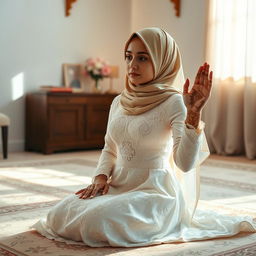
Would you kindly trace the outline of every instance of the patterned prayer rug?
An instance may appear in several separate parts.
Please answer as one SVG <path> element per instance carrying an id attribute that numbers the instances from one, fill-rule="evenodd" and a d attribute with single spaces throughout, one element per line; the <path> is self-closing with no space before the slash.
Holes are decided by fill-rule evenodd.
<path id="1" fill-rule="evenodd" d="M 46 160 L 5 163 L 0 163 L 0 255 L 11 256 L 21 255 L 26 256 L 78 256 L 82 255 L 95 256 L 109 255 L 118 256 L 128 255 L 133 256 L 169 256 L 214 255 L 251 256 L 256 255 L 256 233 L 241 233 L 232 237 L 185 243 L 176 243 L 137 248 L 91 248 L 84 245 L 71 245 L 46 239 L 34 231 L 29 230 L 30 226 L 47 213 L 48 209 L 65 196 L 89 184 L 97 162 L 93 160 L 87 160 L 80 157 L 73 157 L 62 160 Z M 209 159 L 203 165 L 201 169 L 201 199 L 198 207 L 217 211 L 221 213 L 236 215 L 250 215 L 256 217 L 256 166 L 250 164 L 234 163 Z"/>

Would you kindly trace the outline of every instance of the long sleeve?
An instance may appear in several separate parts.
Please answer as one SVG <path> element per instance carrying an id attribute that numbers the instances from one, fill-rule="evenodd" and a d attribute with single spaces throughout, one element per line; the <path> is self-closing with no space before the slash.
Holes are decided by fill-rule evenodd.
<path id="1" fill-rule="evenodd" d="M 171 121 L 171 125 L 173 136 L 173 156 L 175 163 L 182 171 L 186 172 L 190 170 L 195 167 L 196 161 L 199 156 L 199 152 L 201 147 L 202 141 L 202 133 L 198 134 L 195 129 L 191 129 L 187 128 L 184 122 L 186 117 L 186 108 L 183 101 L 182 95 L 175 95 L 176 99 L 171 103 L 172 110 Z"/>
<path id="2" fill-rule="evenodd" d="M 105 144 L 100 156 L 96 170 L 94 175 L 104 174 L 109 178 L 111 174 L 111 172 L 115 164 L 116 158 L 116 146 L 114 142 L 111 137 L 109 130 L 110 129 L 110 125 L 113 115 L 113 113 L 117 106 L 117 97 L 115 97 L 111 105 L 108 120 L 107 128 L 105 136 Z"/>

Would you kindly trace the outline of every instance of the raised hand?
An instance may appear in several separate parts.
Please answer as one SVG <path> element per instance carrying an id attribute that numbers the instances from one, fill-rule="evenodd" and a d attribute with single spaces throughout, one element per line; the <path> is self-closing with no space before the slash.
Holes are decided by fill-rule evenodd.
<path id="1" fill-rule="evenodd" d="M 184 102 L 187 108 L 187 117 L 185 121 L 185 122 L 188 128 L 189 126 L 187 125 L 190 125 L 197 129 L 199 126 L 201 111 L 208 99 L 209 98 L 212 86 L 212 77 L 213 75 L 212 70 L 209 74 L 209 67 L 210 67 L 206 62 L 204 65 L 200 67 L 197 73 L 194 84 L 190 92 L 188 91 L 189 85 L 189 80 L 187 79 L 184 85 L 183 94 L 183 96 Z"/>
<path id="2" fill-rule="evenodd" d="M 184 102 L 187 108 L 188 112 L 199 113 L 200 113 L 205 104 L 209 98 L 212 86 L 212 78 L 213 74 L 212 70 L 209 74 L 209 64 L 205 63 L 204 65 L 200 67 L 197 73 L 194 84 L 190 92 L 188 91 L 189 85 L 189 80 L 187 79 L 184 85 L 183 92 L 183 96 Z"/>
<path id="3" fill-rule="evenodd" d="M 84 199 L 96 197 L 97 193 L 101 193 L 103 195 L 107 193 L 109 189 L 109 185 L 107 182 L 107 176 L 103 174 L 102 174 L 95 176 L 93 183 L 86 188 L 82 189 L 75 193 L 75 194 L 79 196 L 80 199 Z"/>

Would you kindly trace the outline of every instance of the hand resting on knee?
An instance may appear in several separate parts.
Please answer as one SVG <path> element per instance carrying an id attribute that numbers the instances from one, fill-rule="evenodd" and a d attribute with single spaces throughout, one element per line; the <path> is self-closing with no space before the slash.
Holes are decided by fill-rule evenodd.
<path id="1" fill-rule="evenodd" d="M 79 196 L 80 199 L 83 199 L 92 198 L 98 195 L 103 195 L 107 193 L 109 189 L 108 179 L 106 175 L 102 174 L 100 174 L 94 177 L 92 184 L 85 188 L 78 191 L 79 192 L 74 193 Z"/>

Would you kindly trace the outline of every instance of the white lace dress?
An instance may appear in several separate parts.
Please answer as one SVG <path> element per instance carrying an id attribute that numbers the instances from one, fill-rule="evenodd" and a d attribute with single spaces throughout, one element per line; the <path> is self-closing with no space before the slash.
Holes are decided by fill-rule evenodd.
<path id="1" fill-rule="evenodd" d="M 132 116 L 123 114 L 120 104 L 120 96 L 116 97 L 111 106 L 107 131 L 105 138 L 105 145 L 99 160 L 95 175 L 102 173 L 112 177 L 110 188 L 108 194 L 90 199 L 82 200 L 73 194 L 65 198 L 50 210 L 45 220 L 41 220 L 32 227 L 43 235 L 49 238 L 70 243 L 77 241 L 93 247 L 114 246 L 133 247 L 177 241 L 187 241 L 200 240 L 218 237 L 231 236 L 241 231 L 256 232 L 256 224 L 251 216 L 228 216 L 220 215 L 211 211 L 203 211 L 196 210 L 191 222 L 190 217 L 180 183 L 169 163 L 170 155 L 174 154 L 174 158 L 177 166 L 184 171 L 192 169 L 196 162 L 202 141 L 202 134 L 198 135 L 193 129 L 188 129 L 184 126 L 185 110 L 182 96 L 177 94 L 172 96 L 157 107 L 143 114 Z"/>

